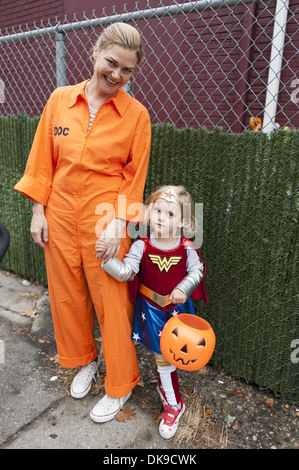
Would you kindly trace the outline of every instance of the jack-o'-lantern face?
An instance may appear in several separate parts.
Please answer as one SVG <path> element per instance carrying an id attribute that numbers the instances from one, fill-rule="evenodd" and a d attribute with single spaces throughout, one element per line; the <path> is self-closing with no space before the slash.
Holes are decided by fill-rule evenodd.
<path id="1" fill-rule="evenodd" d="M 212 356 L 215 346 L 216 341 L 214 332 L 208 322 L 194 315 L 186 314 L 181 314 L 169 319 L 163 329 L 161 337 L 160 344 L 162 354 L 168 362 L 180 369 L 193 371 L 198 370 L 205 366 Z"/>

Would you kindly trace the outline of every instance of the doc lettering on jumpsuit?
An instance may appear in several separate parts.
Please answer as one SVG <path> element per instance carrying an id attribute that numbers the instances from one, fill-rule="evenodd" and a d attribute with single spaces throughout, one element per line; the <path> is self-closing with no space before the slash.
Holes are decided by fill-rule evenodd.
<path id="1" fill-rule="evenodd" d="M 122 89 L 101 106 L 88 134 L 89 112 L 85 89 L 88 80 L 77 85 L 58 88 L 52 94 L 42 114 L 28 159 L 24 175 L 14 188 L 45 207 L 49 235 L 45 250 L 49 293 L 60 366 L 72 368 L 88 364 L 97 357 L 98 351 L 93 332 L 96 312 L 101 330 L 103 352 L 106 364 L 105 390 L 108 395 L 117 398 L 128 394 L 139 381 L 138 363 L 134 344 L 131 340 L 131 325 L 133 318 L 133 307 L 129 300 L 127 285 L 116 281 L 101 268 L 101 259 L 96 259 L 95 242 L 99 238 L 100 216 L 99 207 L 113 207 L 115 218 L 125 218 L 128 222 L 137 215 L 126 210 L 131 204 L 142 203 L 150 150 L 151 130 L 149 115 L 145 107 Z M 129 250 L 130 239 L 126 230 L 118 256 L 121 260 Z M 117 213 L 119 196 L 126 204 L 126 208 L 122 207 L 122 214 Z"/>

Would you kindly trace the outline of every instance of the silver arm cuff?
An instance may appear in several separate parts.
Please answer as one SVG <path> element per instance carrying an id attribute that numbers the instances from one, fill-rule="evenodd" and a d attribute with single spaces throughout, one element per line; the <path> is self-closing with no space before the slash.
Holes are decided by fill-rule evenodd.
<path id="1" fill-rule="evenodd" d="M 181 290 L 186 296 L 188 299 L 195 289 L 200 283 L 203 277 L 203 274 L 201 270 L 194 270 L 196 271 L 189 272 L 183 279 L 176 287 L 177 288 Z"/>
<path id="2" fill-rule="evenodd" d="M 125 282 L 125 281 L 129 280 L 134 273 L 132 268 L 128 265 L 124 263 L 117 258 L 112 258 L 105 262 L 103 261 L 101 266 L 107 273 L 117 280 Z"/>

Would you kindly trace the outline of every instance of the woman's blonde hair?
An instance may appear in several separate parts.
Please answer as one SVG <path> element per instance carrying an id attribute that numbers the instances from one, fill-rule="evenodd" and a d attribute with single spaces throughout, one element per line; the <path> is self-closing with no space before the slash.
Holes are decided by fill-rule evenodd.
<path id="1" fill-rule="evenodd" d="M 114 45 L 118 45 L 122 47 L 136 52 L 137 64 L 139 64 L 142 60 L 144 55 L 143 50 L 143 46 L 140 34 L 137 29 L 130 25 L 125 23 L 118 22 L 112 24 L 105 28 L 99 37 L 96 43 L 100 50 L 106 49 Z"/>
<path id="2" fill-rule="evenodd" d="M 149 221 L 151 208 L 157 197 L 161 193 L 165 193 L 171 189 L 174 191 L 179 203 L 181 207 L 182 217 L 185 221 L 183 228 L 184 235 L 189 236 L 187 235 L 194 231 L 195 227 L 195 215 L 194 206 L 191 195 L 187 191 L 183 186 L 178 186 L 164 185 L 155 190 L 149 197 L 145 202 L 146 209 L 146 213 L 145 215 L 147 224 Z"/>

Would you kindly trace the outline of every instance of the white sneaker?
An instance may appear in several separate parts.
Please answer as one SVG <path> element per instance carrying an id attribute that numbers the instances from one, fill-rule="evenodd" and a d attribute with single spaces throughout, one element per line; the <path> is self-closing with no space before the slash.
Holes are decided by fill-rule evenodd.
<path id="1" fill-rule="evenodd" d="M 105 395 L 95 406 L 90 413 L 90 417 L 94 422 L 101 423 L 106 422 L 112 420 L 123 407 L 124 403 L 130 398 L 132 391 L 129 394 L 123 397 L 119 398 L 112 398 Z"/>
<path id="2" fill-rule="evenodd" d="M 73 380 L 70 391 L 72 397 L 79 399 L 85 397 L 91 389 L 92 380 L 95 380 L 95 375 L 97 371 L 100 364 L 99 356 L 96 360 L 87 365 L 82 367 Z"/>
<path id="3" fill-rule="evenodd" d="M 185 404 L 181 399 L 180 406 L 173 408 L 166 404 L 164 407 L 166 412 L 162 414 L 162 419 L 159 426 L 159 435 L 165 439 L 169 439 L 174 436 L 176 432 L 178 427 L 179 421 L 185 410 Z"/>

